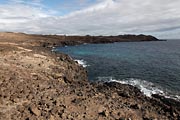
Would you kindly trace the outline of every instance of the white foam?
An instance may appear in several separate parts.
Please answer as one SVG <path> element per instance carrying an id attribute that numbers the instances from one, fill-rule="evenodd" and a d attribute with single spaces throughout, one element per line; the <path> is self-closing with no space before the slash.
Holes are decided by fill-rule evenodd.
<path id="1" fill-rule="evenodd" d="M 128 84 L 136 87 L 140 89 L 143 94 L 149 97 L 150 97 L 154 94 L 158 94 L 163 96 L 167 98 L 170 98 L 175 100 L 180 101 L 180 96 L 178 95 L 174 95 L 167 92 L 165 92 L 162 90 L 163 89 L 154 84 L 150 82 L 148 82 L 144 80 L 137 79 L 131 78 L 123 80 L 116 80 L 111 77 L 109 77 L 109 82 L 117 82 L 123 84 Z"/>
<path id="2" fill-rule="evenodd" d="M 180 96 L 176 95 L 175 96 L 176 98 L 180 100 Z"/>
<path id="3" fill-rule="evenodd" d="M 151 97 L 152 94 L 157 94 L 164 95 L 164 94 L 163 90 L 162 90 L 153 84 L 153 83 L 138 79 L 130 78 L 126 80 L 118 81 L 116 79 L 116 82 L 118 82 L 122 84 L 128 84 L 136 87 L 140 89 L 142 93 L 149 97 Z"/>
<path id="4" fill-rule="evenodd" d="M 111 77 L 98 77 L 99 82 L 100 81 L 111 82 L 117 82 L 123 84 L 128 84 L 136 87 L 140 89 L 143 94 L 149 97 L 151 97 L 152 94 L 157 94 L 164 95 L 163 89 L 162 91 L 159 87 L 158 87 L 153 84 L 153 83 L 145 81 L 146 80 L 143 80 L 131 78 L 126 79 L 122 80 L 116 80 Z"/>
<path id="5" fill-rule="evenodd" d="M 73 60 L 76 61 L 79 65 L 83 65 L 81 66 L 85 67 L 89 66 L 86 61 L 82 60 L 83 59 L 79 60 L 75 59 L 77 60 Z"/>
<path id="6" fill-rule="evenodd" d="M 56 52 L 55 48 L 54 48 L 50 51 L 55 52 Z"/>
<path id="7" fill-rule="evenodd" d="M 111 82 L 115 81 L 116 82 L 113 78 L 114 77 L 97 77 L 98 80 L 96 81 L 103 82 Z"/>

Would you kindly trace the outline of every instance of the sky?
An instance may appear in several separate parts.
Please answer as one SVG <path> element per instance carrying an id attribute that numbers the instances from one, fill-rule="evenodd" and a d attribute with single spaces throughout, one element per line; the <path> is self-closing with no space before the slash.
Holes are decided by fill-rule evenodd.
<path id="1" fill-rule="evenodd" d="M 132 34 L 144 34 L 153 35 L 157 37 L 162 39 L 166 38 L 171 39 L 171 38 L 176 39 L 180 38 L 180 0 L 0 0 L 0 32 L 21 32 L 33 34 L 55 34 L 78 35 L 109 35 Z"/>

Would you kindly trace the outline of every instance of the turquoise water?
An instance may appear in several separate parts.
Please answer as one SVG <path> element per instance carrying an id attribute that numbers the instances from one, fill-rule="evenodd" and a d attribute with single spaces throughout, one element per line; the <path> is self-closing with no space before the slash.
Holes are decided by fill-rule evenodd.
<path id="1" fill-rule="evenodd" d="M 180 93 L 180 40 L 167 40 L 169 41 L 135 42 L 124 42 L 108 44 L 87 44 L 76 46 L 60 47 L 55 49 L 56 51 L 65 53 L 69 54 L 72 58 L 85 61 L 88 66 L 86 67 L 88 72 L 88 76 L 90 81 L 95 81 L 99 80 L 104 81 L 112 80 L 137 86 L 144 91 L 154 93 L 165 94 L 169 96 L 173 96 L 179 99 Z"/>

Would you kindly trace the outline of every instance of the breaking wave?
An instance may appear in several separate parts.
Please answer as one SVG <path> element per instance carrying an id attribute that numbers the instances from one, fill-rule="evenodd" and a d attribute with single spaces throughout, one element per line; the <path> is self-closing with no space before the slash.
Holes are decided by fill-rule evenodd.
<path id="1" fill-rule="evenodd" d="M 75 59 L 77 60 L 73 60 L 76 61 L 79 65 L 83 65 L 81 66 L 85 67 L 89 66 L 86 61 L 82 60 L 84 59 L 79 60 Z"/>
<path id="2" fill-rule="evenodd" d="M 169 94 L 170 93 L 164 91 L 162 87 L 161 89 L 161 87 L 156 85 L 151 82 L 150 82 L 143 80 L 139 79 L 131 78 L 120 80 L 113 79 L 113 77 L 98 77 L 98 81 L 109 82 L 117 82 L 122 84 L 126 84 L 134 86 L 140 89 L 143 94 L 149 97 L 150 97 L 154 94 L 158 94 L 163 96 L 167 98 L 170 98 L 180 101 L 180 97 L 179 95 L 175 95 Z"/>

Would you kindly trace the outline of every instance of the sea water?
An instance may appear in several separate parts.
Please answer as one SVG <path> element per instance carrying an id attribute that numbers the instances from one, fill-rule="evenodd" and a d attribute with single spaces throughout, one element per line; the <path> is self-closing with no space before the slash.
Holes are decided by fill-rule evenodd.
<path id="1" fill-rule="evenodd" d="M 153 94 L 159 94 L 164 95 L 167 97 L 171 97 L 175 99 L 180 99 L 180 44 L 180 40 L 169 40 L 165 41 L 161 41 L 141 42 L 123 42 L 107 44 L 85 44 L 77 46 L 59 47 L 53 49 L 58 52 L 62 52 L 68 54 L 79 63 L 83 65 L 87 69 L 88 73 L 88 77 L 90 81 L 104 81 L 108 82 L 113 81 L 119 82 L 123 84 L 129 84 L 138 87 L 142 92 L 148 96 L 150 96 Z"/>

